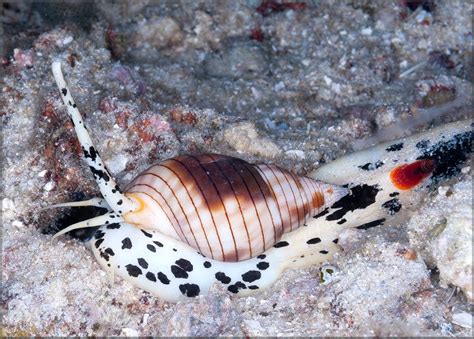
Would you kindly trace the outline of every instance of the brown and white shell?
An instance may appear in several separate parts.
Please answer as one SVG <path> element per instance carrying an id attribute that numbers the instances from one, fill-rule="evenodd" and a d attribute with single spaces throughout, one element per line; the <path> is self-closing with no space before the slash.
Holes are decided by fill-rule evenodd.
<path id="1" fill-rule="evenodd" d="M 241 261 L 259 255 L 279 241 L 283 233 L 290 232 L 305 224 L 307 218 L 316 215 L 346 194 L 347 190 L 338 186 L 323 183 L 304 176 L 298 176 L 275 165 L 254 165 L 240 159 L 216 154 L 204 154 L 200 155 L 185 155 L 172 158 L 150 167 L 135 178 L 125 189 L 125 194 L 147 207 L 124 215 L 125 220 L 142 228 L 159 229 L 162 233 L 185 242 L 205 256 L 222 261 Z"/>

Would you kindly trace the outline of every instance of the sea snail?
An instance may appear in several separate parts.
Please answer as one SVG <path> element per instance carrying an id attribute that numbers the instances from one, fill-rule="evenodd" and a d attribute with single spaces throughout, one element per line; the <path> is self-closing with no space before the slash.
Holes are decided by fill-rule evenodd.
<path id="1" fill-rule="evenodd" d="M 413 205 L 416 197 L 426 193 L 424 188 L 457 174 L 471 149 L 472 132 L 468 122 L 454 123 L 401 140 L 383 144 L 342 158 L 326 165 L 311 174 L 311 178 L 298 176 L 272 165 L 252 165 L 238 159 L 215 154 L 177 157 L 151 167 L 131 182 L 122 193 L 105 167 L 93 145 L 61 72 L 61 62 L 55 61 L 52 66 L 54 76 L 73 123 L 87 161 L 105 199 L 95 198 L 88 201 L 59 204 L 51 207 L 96 205 L 109 208 L 109 213 L 68 227 L 54 236 L 76 228 L 100 226 L 90 241 L 91 249 L 99 263 L 107 270 L 167 301 L 175 301 L 204 294 L 216 283 L 224 285 L 229 292 L 243 296 L 271 286 L 285 269 L 318 264 L 328 261 L 338 249 L 338 235 L 345 228 L 365 229 L 388 223 Z M 330 184 L 311 179 L 318 178 Z"/>
<path id="2" fill-rule="evenodd" d="M 86 160 L 92 171 L 105 200 L 112 211 L 104 215 L 72 225 L 56 234 L 56 236 L 77 228 L 96 226 L 124 221 L 144 230 L 156 230 L 163 234 L 186 243 L 207 257 L 222 261 L 242 261 L 259 255 L 279 241 L 283 234 L 292 231 L 305 224 L 308 217 L 316 215 L 347 194 L 348 189 L 318 181 L 307 177 L 295 175 L 274 165 L 255 165 L 236 158 L 216 154 L 186 155 L 175 157 L 151 166 L 135 178 L 122 193 L 102 161 L 89 136 L 77 107 L 63 78 L 60 62 L 53 62 L 53 73 L 83 149 Z"/>

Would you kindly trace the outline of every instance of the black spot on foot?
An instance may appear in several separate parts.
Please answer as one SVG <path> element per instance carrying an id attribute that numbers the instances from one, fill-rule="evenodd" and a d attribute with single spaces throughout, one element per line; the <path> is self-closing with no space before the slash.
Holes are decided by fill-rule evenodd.
<path id="1" fill-rule="evenodd" d="M 152 238 L 152 234 L 149 233 L 143 230 L 140 231 L 147 237 Z"/>
<path id="2" fill-rule="evenodd" d="M 114 224 L 110 224 L 105 227 L 108 229 L 120 229 L 121 225 L 118 223 L 112 223 Z"/>
<path id="3" fill-rule="evenodd" d="M 203 264 L 204 267 L 206 268 L 210 268 L 212 266 L 210 262 L 209 261 L 205 261 Z"/>
<path id="4" fill-rule="evenodd" d="M 184 270 L 188 272 L 191 272 L 193 269 L 193 265 L 188 260 L 181 258 L 174 263 Z"/>
<path id="5" fill-rule="evenodd" d="M 264 254 L 260 254 L 262 255 L 258 255 L 257 258 L 260 259 L 265 259 L 266 257 L 266 255 Z"/>
<path id="6" fill-rule="evenodd" d="M 143 258 L 138 258 L 138 263 L 142 268 L 146 269 L 148 268 L 148 264 L 146 260 Z"/>
<path id="7" fill-rule="evenodd" d="M 281 241 L 277 243 L 273 246 L 276 248 L 279 248 L 288 246 L 289 244 L 289 243 L 285 241 Z"/>
<path id="8" fill-rule="evenodd" d="M 94 239 L 100 239 L 104 237 L 105 233 L 103 231 L 99 230 L 97 230 L 94 237 L 96 238 Z"/>
<path id="9" fill-rule="evenodd" d="M 246 285 L 239 281 L 238 280 L 235 284 L 228 286 L 228 291 L 232 292 L 233 293 L 239 293 L 237 292 L 241 289 L 245 289 L 247 288 Z"/>
<path id="10" fill-rule="evenodd" d="M 265 270 L 270 266 L 268 262 L 259 262 L 256 266 L 257 268 L 261 270 Z"/>
<path id="11" fill-rule="evenodd" d="M 138 267 L 134 265 L 130 264 L 129 264 L 125 266 L 125 267 L 129 275 L 133 277 L 137 277 L 142 274 L 142 270 Z"/>
<path id="12" fill-rule="evenodd" d="M 389 200 L 382 204 L 382 207 L 388 210 L 388 212 L 390 215 L 394 215 L 395 214 L 401 210 L 402 206 L 399 200 L 400 199 L 395 198 L 390 200 Z"/>
<path id="13" fill-rule="evenodd" d="M 122 240 L 122 247 L 120 248 L 125 249 L 131 249 L 132 247 L 132 243 L 130 239 L 130 238 L 127 237 Z"/>
<path id="14" fill-rule="evenodd" d="M 432 185 L 436 185 L 440 181 L 448 179 L 456 175 L 460 172 L 462 165 L 469 159 L 468 154 L 472 153 L 472 142 L 474 135 L 473 130 L 468 132 L 460 133 L 447 140 L 443 140 L 433 145 L 425 150 L 422 155 L 417 158 L 417 160 L 428 159 L 434 160 L 435 164 L 435 168 L 431 176 Z"/>
<path id="15" fill-rule="evenodd" d="M 224 284 L 229 284 L 231 282 L 231 278 L 227 276 L 224 272 L 217 272 L 215 275 L 215 277 L 216 279 Z"/>
<path id="16" fill-rule="evenodd" d="M 367 229 L 369 228 L 378 226 L 384 224 L 382 223 L 386 220 L 385 218 L 381 218 L 361 225 L 356 227 L 358 229 Z"/>
<path id="17" fill-rule="evenodd" d="M 321 239 L 318 237 L 314 237 L 316 238 L 309 239 L 306 243 L 311 245 L 312 244 L 317 244 L 321 242 Z"/>
<path id="18" fill-rule="evenodd" d="M 200 290 L 199 286 L 195 284 L 190 284 L 189 283 L 185 284 L 179 285 L 179 288 L 182 294 L 187 296 L 188 297 L 195 297 L 199 295 L 200 291 Z"/>
<path id="19" fill-rule="evenodd" d="M 312 217 L 316 219 L 321 217 L 329 213 L 329 209 L 327 208 L 318 214 Z"/>
<path id="20" fill-rule="evenodd" d="M 100 239 L 95 242 L 95 247 L 98 248 L 99 248 L 102 243 L 104 240 L 105 239 Z"/>
<path id="21" fill-rule="evenodd" d="M 404 144 L 402 141 L 401 143 L 399 143 L 393 144 L 386 148 L 386 151 L 389 152 L 393 152 L 401 150 L 403 148 Z"/>
<path id="22" fill-rule="evenodd" d="M 161 283 L 166 284 L 164 285 L 168 285 L 170 282 L 170 281 L 166 275 L 167 274 L 165 274 L 161 272 L 160 271 L 157 275 L 157 276 Z"/>
<path id="23" fill-rule="evenodd" d="M 323 254 L 327 254 L 330 253 L 326 250 L 322 250 L 320 251 L 319 252 L 319 253 Z"/>
<path id="24" fill-rule="evenodd" d="M 185 270 L 184 271 L 181 267 L 174 265 L 171 266 L 171 271 L 176 278 L 188 278 L 188 275 Z"/>
<path id="25" fill-rule="evenodd" d="M 152 245 L 151 244 L 147 244 L 147 249 L 151 251 L 152 252 L 156 252 L 156 248 Z"/>
<path id="26" fill-rule="evenodd" d="M 384 162 L 379 160 L 374 163 L 370 163 L 370 162 L 363 165 L 357 167 L 359 168 L 366 171 L 371 171 L 379 168 L 384 165 Z"/>
<path id="27" fill-rule="evenodd" d="M 350 194 L 348 194 L 332 205 L 332 208 L 337 210 L 325 217 L 328 221 L 341 219 L 347 213 L 353 211 L 357 209 L 364 209 L 372 204 L 376 202 L 376 196 L 380 190 L 376 185 L 368 185 L 364 184 L 355 186 L 350 189 Z"/>
<path id="28" fill-rule="evenodd" d="M 153 243 L 159 247 L 163 247 L 163 244 L 161 242 L 157 241 L 153 241 Z"/>
<path id="29" fill-rule="evenodd" d="M 423 149 L 427 148 L 430 142 L 429 140 L 422 140 L 418 142 L 415 146 L 415 147 L 419 149 Z"/>
<path id="30" fill-rule="evenodd" d="M 153 282 L 156 282 L 157 281 L 155 276 L 156 275 L 151 272 L 147 272 L 146 277 L 149 280 Z"/>
<path id="31" fill-rule="evenodd" d="M 111 256 L 114 256 L 115 255 L 114 251 L 110 248 L 106 248 L 104 252 Z"/>
<path id="32" fill-rule="evenodd" d="M 243 274 L 242 275 L 242 280 L 248 282 L 252 282 L 261 278 L 261 274 L 259 271 L 253 270 L 251 270 Z"/>

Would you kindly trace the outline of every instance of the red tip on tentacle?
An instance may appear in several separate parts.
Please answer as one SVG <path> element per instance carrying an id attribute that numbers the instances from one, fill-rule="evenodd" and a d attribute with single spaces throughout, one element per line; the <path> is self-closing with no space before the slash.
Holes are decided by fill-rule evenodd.
<path id="1" fill-rule="evenodd" d="M 401 190 L 408 190 L 413 188 L 419 184 L 433 172 L 435 168 L 435 162 L 430 159 L 424 159 L 422 160 L 418 160 L 412 163 L 408 164 L 401 165 L 393 169 L 390 173 L 390 179 L 394 186 Z"/>

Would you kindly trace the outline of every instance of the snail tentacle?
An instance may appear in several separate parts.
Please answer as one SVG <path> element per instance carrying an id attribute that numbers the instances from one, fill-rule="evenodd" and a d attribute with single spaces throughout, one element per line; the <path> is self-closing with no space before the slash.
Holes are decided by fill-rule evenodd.
<path id="1" fill-rule="evenodd" d="M 99 216 L 86 220 L 73 224 L 58 232 L 53 236 L 53 240 L 54 239 L 61 235 L 76 229 L 94 227 L 113 224 L 118 223 L 123 221 L 120 215 L 113 212 L 111 212 L 106 214 Z"/>
<path id="2" fill-rule="evenodd" d="M 91 199 L 83 201 L 68 202 L 56 204 L 44 207 L 39 210 L 42 211 L 49 209 L 55 208 L 72 207 L 81 207 L 92 206 L 96 207 L 105 208 L 110 212 L 112 210 L 108 204 L 107 204 L 106 200 L 101 198 L 96 197 Z"/>
<path id="3" fill-rule="evenodd" d="M 71 119 L 84 154 L 86 161 L 94 175 L 95 179 L 104 198 L 112 209 L 119 214 L 132 211 L 136 209 L 135 203 L 123 194 L 105 165 L 93 143 L 85 126 L 81 115 L 66 83 L 63 76 L 61 68 L 61 61 L 55 60 L 52 64 L 52 71 L 57 85 L 60 91 L 64 104 L 66 105 L 68 114 Z"/>

